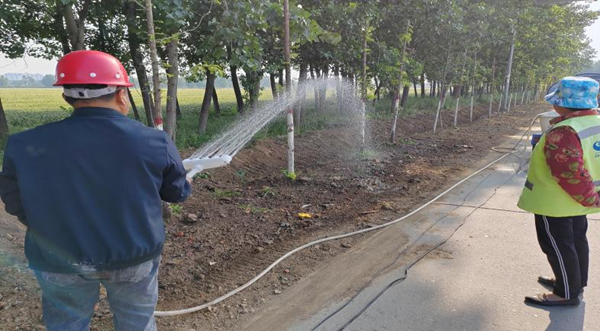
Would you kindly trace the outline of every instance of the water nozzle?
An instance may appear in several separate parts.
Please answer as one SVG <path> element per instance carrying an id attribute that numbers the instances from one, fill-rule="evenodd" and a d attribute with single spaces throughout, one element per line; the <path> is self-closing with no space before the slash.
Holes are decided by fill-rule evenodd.
<path id="1" fill-rule="evenodd" d="M 225 155 L 210 157 L 212 158 L 192 159 L 187 159 L 183 160 L 183 164 L 185 169 L 189 173 L 185 176 L 189 179 L 193 178 L 197 174 L 205 170 L 222 167 L 230 164 L 232 160 L 231 155 Z"/>

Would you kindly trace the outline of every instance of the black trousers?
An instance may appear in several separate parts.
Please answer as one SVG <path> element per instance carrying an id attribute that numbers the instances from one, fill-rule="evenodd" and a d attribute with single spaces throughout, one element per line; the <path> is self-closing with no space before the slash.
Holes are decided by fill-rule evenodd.
<path id="1" fill-rule="evenodd" d="M 561 297 L 568 299 L 576 298 L 587 284 L 588 279 L 589 261 L 589 248 L 586 234 L 588 226 L 587 216 L 582 216 L 564 217 L 558 218 L 539 215 L 535 215 L 536 230 L 539 243 L 542 250 L 546 255 L 553 271 L 556 281 L 553 293 Z"/>

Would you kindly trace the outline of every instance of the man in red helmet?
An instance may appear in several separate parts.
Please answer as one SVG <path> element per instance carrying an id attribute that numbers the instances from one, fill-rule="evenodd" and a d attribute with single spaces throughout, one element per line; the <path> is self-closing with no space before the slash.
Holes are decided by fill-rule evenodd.
<path id="1" fill-rule="evenodd" d="M 42 292 L 43 319 L 49 331 L 88 330 L 99 295 L 100 283 L 106 288 L 116 331 L 156 330 L 153 314 L 158 295 L 158 265 L 165 237 L 160 201 L 182 202 L 190 195 L 190 189 L 180 157 L 174 143 L 164 132 L 147 127 L 126 117 L 130 107 L 126 89 L 132 85 L 122 64 L 109 54 L 95 51 L 77 51 L 65 55 L 57 64 L 55 85 L 64 87 L 63 97 L 74 109 L 73 114 L 64 120 L 12 135 L 7 142 L 0 182 L 0 194 L 7 212 L 16 216 L 26 226 L 25 251 L 30 267 L 34 270 Z"/>

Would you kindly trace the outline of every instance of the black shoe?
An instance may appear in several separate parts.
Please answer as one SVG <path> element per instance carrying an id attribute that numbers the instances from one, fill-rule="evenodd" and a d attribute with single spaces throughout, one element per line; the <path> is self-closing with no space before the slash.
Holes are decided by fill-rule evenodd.
<path id="1" fill-rule="evenodd" d="M 538 294 L 534 296 L 529 296 L 525 297 L 525 302 L 528 303 L 541 306 L 576 306 L 580 304 L 579 298 L 574 298 L 567 300 L 566 298 L 565 300 L 553 301 L 549 300 L 546 294 Z"/>
<path id="2" fill-rule="evenodd" d="M 543 276 L 539 276 L 537 281 L 541 284 L 549 287 L 554 288 L 556 282 L 555 278 Z"/>
<path id="3" fill-rule="evenodd" d="M 537 282 L 553 290 L 555 286 L 556 282 L 555 278 L 544 276 L 539 276 Z M 582 287 L 580 294 L 580 295 L 584 293 L 584 289 Z"/>

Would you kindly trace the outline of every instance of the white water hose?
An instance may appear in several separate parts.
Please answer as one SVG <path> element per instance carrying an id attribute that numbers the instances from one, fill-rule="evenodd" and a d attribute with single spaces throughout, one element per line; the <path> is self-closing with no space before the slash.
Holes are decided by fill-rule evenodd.
<path id="1" fill-rule="evenodd" d="M 373 231 L 387 227 L 400 222 L 414 215 L 432 204 L 465 182 L 499 162 L 508 156 L 517 152 L 516 148 L 521 142 L 525 136 L 529 134 L 531 128 L 540 115 L 538 115 L 532 121 L 528 129 L 510 151 L 504 154 L 455 184 L 431 200 L 427 202 L 413 211 L 395 220 L 369 228 L 325 238 L 319 239 L 298 247 L 282 256 L 253 278 L 241 286 L 212 301 L 198 306 L 185 309 L 170 311 L 155 311 L 154 316 L 176 316 L 196 312 L 215 305 L 244 290 L 259 280 L 276 266 L 292 255 L 300 251 L 315 245 L 326 242 L 340 239 L 356 235 Z"/>

